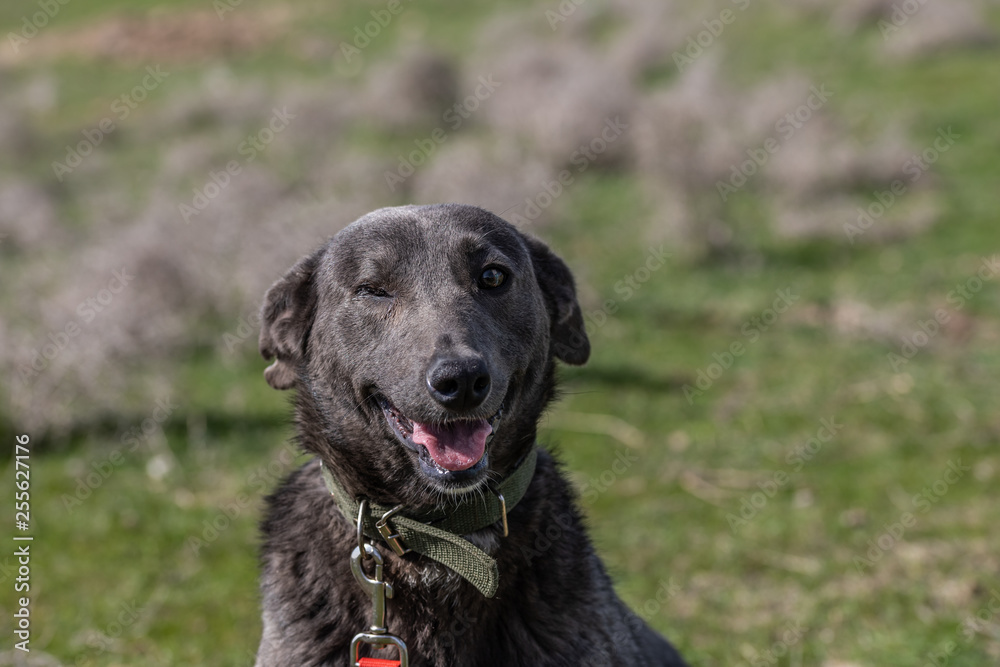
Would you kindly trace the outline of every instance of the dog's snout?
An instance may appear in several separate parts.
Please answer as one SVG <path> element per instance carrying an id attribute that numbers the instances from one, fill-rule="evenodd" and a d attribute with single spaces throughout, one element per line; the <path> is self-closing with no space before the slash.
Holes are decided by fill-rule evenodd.
<path id="1" fill-rule="evenodd" d="M 433 398 L 445 407 L 455 410 L 468 410 L 479 406 L 488 396 L 491 386 L 491 378 L 484 360 L 478 357 L 467 357 L 465 358 L 436 358 L 431 364 L 427 372 L 427 387 Z"/>

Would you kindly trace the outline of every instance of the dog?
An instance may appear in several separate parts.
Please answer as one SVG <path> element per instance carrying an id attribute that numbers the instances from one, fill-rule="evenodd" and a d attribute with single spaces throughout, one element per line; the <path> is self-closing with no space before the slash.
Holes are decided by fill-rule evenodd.
<path id="1" fill-rule="evenodd" d="M 296 442 L 315 458 L 294 472 L 268 500 L 262 525 L 262 635 L 256 667 L 369 665 L 371 655 L 419 666 L 684 666 L 675 648 L 621 602 L 584 529 L 573 491 L 557 461 L 535 441 L 538 420 L 555 395 L 555 361 L 579 366 L 588 360 L 590 347 L 570 270 L 546 245 L 484 209 L 460 204 L 382 208 L 360 218 L 295 265 L 267 291 L 261 313 L 260 353 L 272 363 L 265 371 L 266 381 L 277 390 L 295 389 Z"/>

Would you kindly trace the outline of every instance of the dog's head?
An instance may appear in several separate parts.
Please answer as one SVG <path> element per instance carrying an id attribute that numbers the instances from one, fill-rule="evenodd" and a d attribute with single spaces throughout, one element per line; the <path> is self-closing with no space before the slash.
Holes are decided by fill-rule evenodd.
<path id="1" fill-rule="evenodd" d="M 570 271 L 544 244 L 523 234 L 499 217 L 473 206 L 449 205 L 379 209 L 361 218 L 310 255 L 303 258 L 269 289 L 263 305 L 260 352 L 273 363 L 264 373 L 269 384 L 278 389 L 297 388 L 299 435 L 305 447 L 322 457 L 354 492 L 373 498 L 416 505 L 432 505 L 441 494 L 471 493 L 492 478 L 503 477 L 533 445 L 538 417 L 552 396 L 554 359 L 582 365 L 589 357 L 589 346 Z"/>

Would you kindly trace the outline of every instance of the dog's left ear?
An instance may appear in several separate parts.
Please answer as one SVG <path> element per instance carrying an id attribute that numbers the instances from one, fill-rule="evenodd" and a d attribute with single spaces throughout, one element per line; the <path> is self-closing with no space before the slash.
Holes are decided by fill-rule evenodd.
<path id="1" fill-rule="evenodd" d="M 259 340 L 259 351 L 266 360 L 276 359 L 264 372 L 265 378 L 273 388 L 283 390 L 292 388 L 296 382 L 298 365 L 304 360 L 308 332 L 311 328 L 316 306 L 316 292 L 314 284 L 314 276 L 325 247 L 299 260 L 283 277 L 276 281 L 266 293 L 261 311 L 261 328 Z"/>
<path id="2" fill-rule="evenodd" d="M 527 235 L 523 235 L 530 252 L 536 278 L 544 297 L 551 322 L 551 343 L 553 354 L 563 362 L 573 365 L 582 365 L 588 360 L 590 352 L 590 344 L 586 333 L 581 309 L 577 301 L 573 277 L 565 263 L 542 242 Z"/>

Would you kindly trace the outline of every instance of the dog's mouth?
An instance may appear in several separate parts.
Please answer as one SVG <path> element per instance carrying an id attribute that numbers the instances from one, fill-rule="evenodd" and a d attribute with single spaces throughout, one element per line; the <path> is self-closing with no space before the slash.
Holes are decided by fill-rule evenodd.
<path id="1" fill-rule="evenodd" d="M 428 423 L 416 421 L 407 417 L 384 396 L 379 396 L 378 401 L 391 428 L 404 445 L 417 453 L 422 470 L 431 477 L 441 481 L 458 482 L 468 482 L 478 477 L 488 464 L 487 446 L 492 439 L 502 415 L 502 408 L 490 418 L 446 420 L 440 423 Z"/>

